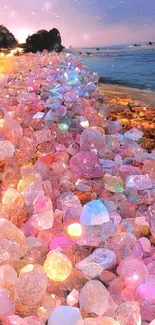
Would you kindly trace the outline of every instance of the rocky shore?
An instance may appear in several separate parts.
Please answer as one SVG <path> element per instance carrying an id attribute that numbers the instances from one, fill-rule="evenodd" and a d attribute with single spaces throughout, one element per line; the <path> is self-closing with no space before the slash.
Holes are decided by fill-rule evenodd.
<path id="1" fill-rule="evenodd" d="M 148 151 L 155 149 L 155 92 L 150 90 L 142 90 L 134 88 L 108 84 L 99 84 L 100 93 L 103 95 L 107 103 L 113 106 L 112 107 L 110 117 L 113 120 L 117 119 L 122 125 L 124 130 L 127 130 L 134 126 L 144 132 L 144 136 L 141 142 L 142 147 L 146 148 Z"/>
<path id="2" fill-rule="evenodd" d="M 0 324 L 5 325 L 143 325 L 154 325 L 155 319 L 155 222 L 154 217 L 155 205 L 155 154 L 152 139 L 154 128 L 154 105 L 143 103 L 128 90 L 118 89 L 103 85 L 98 88 L 98 75 L 89 70 L 75 55 L 44 52 L 35 54 L 30 53 L 15 57 L 2 57 L 0 84 L 0 237 Z"/>

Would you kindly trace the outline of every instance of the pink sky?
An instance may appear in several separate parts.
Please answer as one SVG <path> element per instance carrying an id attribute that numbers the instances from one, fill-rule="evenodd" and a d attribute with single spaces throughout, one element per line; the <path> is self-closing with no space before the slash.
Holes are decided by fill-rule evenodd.
<path id="1" fill-rule="evenodd" d="M 155 0 L 124 0 L 120 1 L 116 0 L 51 0 L 47 1 L 41 0 L 26 0 L 25 2 L 20 0 L 0 0 L 0 22 L 10 29 L 20 41 L 24 41 L 28 35 L 40 29 L 45 29 L 58 28 L 61 34 L 63 43 L 66 47 L 71 45 L 75 47 L 80 47 L 101 46 L 114 44 L 129 43 L 147 41 L 155 41 L 155 23 L 154 19 L 155 15 Z"/>

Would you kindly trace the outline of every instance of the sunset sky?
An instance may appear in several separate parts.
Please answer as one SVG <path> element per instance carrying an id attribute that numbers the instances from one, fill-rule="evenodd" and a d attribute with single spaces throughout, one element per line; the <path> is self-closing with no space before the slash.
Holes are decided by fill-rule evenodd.
<path id="1" fill-rule="evenodd" d="M 11 30 L 19 41 L 24 41 L 27 36 L 39 29 L 51 29 L 54 27 L 58 28 L 61 34 L 63 43 L 66 47 L 70 45 L 77 47 L 104 46 L 104 45 L 128 43 L 147 41 L 155 41 L 155 0 L 46 0 L 0 0 L 0 24 L 3 24 Z"/>

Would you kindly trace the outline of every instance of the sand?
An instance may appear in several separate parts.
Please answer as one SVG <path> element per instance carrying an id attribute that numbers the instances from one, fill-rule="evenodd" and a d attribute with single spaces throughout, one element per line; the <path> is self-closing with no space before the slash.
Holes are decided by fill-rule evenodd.
<path id="1" fill-rule="evenodd" d="M 110 105 L 111 109 L 110 120 L 116 120 L 116 119 L 120 122 L 122 126 L 124 131 L 128 130 L 134 127 L 139 129 L 144 132 L 144 136 L 141 141 L 141 146 L 150 152 L 155 149 L 155 92 L 148 90 L 142 90 L 123 86 L 107 84 L 99 84 L 100 93 L 104 96 L 106 103 Z"/>
<path id="2" fill-rule="evenodd" d="M 108 84 L 104 84 L 100 83 L 99 85 L 100 91 L 103 95 L 107 96 L 110 98 L 115 97 L 126 98 L 130 97 L 134 100 L 141 102 L 144 106 L 148 105 L 152 107 L 153 105 L 155 108 L 155 91 L 147 90 L 143 90 L 135 88 L 117 85 Z"/>

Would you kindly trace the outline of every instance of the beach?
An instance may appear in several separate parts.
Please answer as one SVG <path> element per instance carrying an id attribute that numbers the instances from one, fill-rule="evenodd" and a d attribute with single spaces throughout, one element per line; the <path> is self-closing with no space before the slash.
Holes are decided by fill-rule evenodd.
<path id="1" fill-rule="evenodd" d="M 135 88 L 116 85 L 106 84 L 100 83 L 99 85 L 100 93 L 106 98 L 106 102 L 111 105 L 111 113 L 110 118 L 113 120 L 117 119 L 121 124 L 125 130 L 129 130 L 130 128 L 135 127 L 139 129 L 144 132 L 144 136 L 143 140 L 141 144 L 144 148 L 150 151 L 155 148 L 155 91 L 137 89 Z"/>
<path id="2" fill-rule="evenodd" d="M 5 58 L 3 62 L 0 83 L 1 91 L 0 96 L 1 110 L 0 129 L 1 207 L 0 230 L 1 252 L 0 256 L 2 280 L 0 291 L 4 308 L 0 310 L 0 322 L 4 325 L 23 324 L 52 325 L 62 325 L 62 319 L 66 320 L 63 325 L 78 325 L 97 324 L 112 325 L 143 324 L 148 325 L 155 318 L 154 301 L 154 278 L 152 281 L 152 271 L 154 260 L 155 229 L 153 216 L 154 210 L 154 138 L 155 122 L 153 98 L 154 92 L 121 86 L 97 83 L 97 75 L 82 64 L 77 56 L 45 52 L 34 54 L 25 54 L 18 57 Z M 141 289 L 141 285 L 145 286 L 146 299 Z M 152 311 L 148 309 L 149 298 Z M 150 282 L 146 282 L 150 275 Z"/>
<path id="3" fill-rule="evenodd" d="M 155 91 L 147 90 L 142 90 L 137 88 L 129 87 L 118 85 L 114 84 L 116 85 L 109 84 L 99 83 L 99 86 L 101 94 L 110 98 L 114 97 L 127 98 L 131 98 L 136 101 L 139 102 L 140 102 L 145 106 L 154 106 L 155 108 Z"/>

